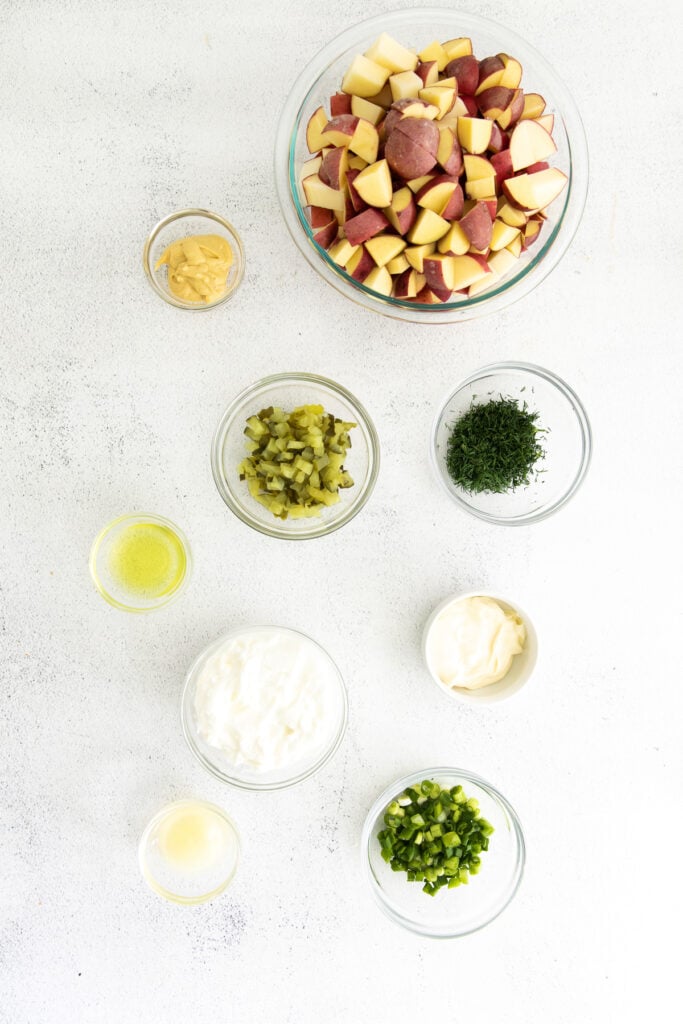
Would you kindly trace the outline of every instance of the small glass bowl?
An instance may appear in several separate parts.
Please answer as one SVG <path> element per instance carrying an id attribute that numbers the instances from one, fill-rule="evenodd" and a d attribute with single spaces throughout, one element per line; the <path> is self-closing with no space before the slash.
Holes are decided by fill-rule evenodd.
<path id="1" fill-rule="evenodd" d="M 567 384 L 551 372 L 535 365 L 519 362 L 501 362 L 480 369 L 459 384 L 442 405 L 434 421 L 430 443 L 430 458 L 438 478 L 451 498 L 461 507 L 475 516 L 489 522 L 507 526 L 525 525 L 545 519 L 556 511 L 575 494 L 583 480 L 590 464 L 592 444 L 590 424 L 580 400 Z M 446 464 L 447 444 L 453 425 L 473 404 L 480 404 L 500 396 L 526 402 L 530 411 L 539 412 L 537 426 L 545 430 L 541 442 L 546 454 L 537 465 L 537 473 L 526 486 L 501 494 L 486 492 L 472 495 L 456 485 L 449 475 Z"/>
<path id="2" fill-rule="evenodd" d="M 281 373 L 264 378 L 243 391 L 231 402 L 220 421 L 213 438 L 211 460 L 214 479 L 219 493 L 232 512 L 245 523 L 260 532 L 275 538 L 301 540 L 327 535 L 349 522 L 363 508 L 373 490 L 379 470 L 379 440 L 374 426 L 366 410 L 352 394 L 340 385 L 323 377 L 306 373 Z M 323 509 L 318 517 L 280 520 L 252 497 L 245 482 L 239 480 L 238 465 L 246 455 L 244 428 L 248 417 L 270 406 L 278 406 L 289 412 L 303 404 L 321 404 L 327 412 L 358 425 L 350 432 L 351 446 L 344 464 L 354 480 L 354 486 L 342 491 L 339 503 Z"/>
<path id="3" fill-rule="evenodd" d="M 475 774 L 461 769 L 437 767 L 414 772 L 394 782 L 382 792 L 369 811 L 362 831 L 361 852 L 364 870 L 375 901 L 391 920 L 420 935 L 436 938 L 457 938 L 483 928 L 502 912 L 517 892 L 525 865 L 525 846 L 521 824 L 511 805 L 493 786 Z M 408 882 L 404 872 L 394 872 L 389 864 L 383 860 L 377 834 L 384 826 L 383 818 L 387 805 L 408 787 L 424 780 L 435 781 L 443 787 L 461 785 L 467 797 L 478 799 L 481 813 L 494 827 L 488 851 L 481 854 L 481 872 L 470 879 L 469 884 L 451 890 L 444 888 L 432 896 L 424 893 L 420 882 Z"/>
<path id="4" fill-rule="evenodd" d="M 164 517 L 148 513 L 133 513 L 120 516 L 105 526 L 95 539 L 90 552 L 89 567 L 92 579 L 99 592 L 108 603 L 121 610 L 136 613 L 148 612 L 164 607 L 177 599 L 186 588 L 190 580 L 192 568 L 192 558 L 189 543 L 183 532 L 172 522 Z M 183 571 L 174 586 L 163 594 L 156 596 L 147 596 L 127 589 L 120 584 L 112 573 L 110 566 L 110 558 L 115 544 L 124 531 L 135 525 L 143 526 L 148 524 L 160 527 L 174 535 L 183 551 L 185 563 Z"/>
<path id="5" fill-rule="evenodd" d="M 141 873 L 152 890 L 167 900 L 184 905 L 194 905 L 209 901 L 224 892 L 233 879 L 239 862 L 240 844 L 238 832 L 230 817 L 218 806 L 204 801 L 180 800 L 165 806 L 151 819 L 140 840 L 138 854 Z M 201 870 L 183 870 L 178 864 L 174 867 L 163 854 L 164 827 L 178 812 L 186 808 L 190 810 L 200 807 L 215 820 L 215 827 L 220 829 L 226 842 L 223 856 Z"/>
<path id="6" fill-rule="evenodd" d="M 348 714 L 348 701 L 345 685 L 339 669 L 326 651 L 310 637 L 299 631 L 273 625 L 261 625 L 234 629 L 221 636 L 200 653 L 188 670 L 181 701 L 181 720 L 183 733 L 191 751 L 206 770 L 219 780 L 240 789 L 256 791 L 269 791 L 287 788 L 304 781 L 319 771 L 335 754 L 344 736 Z M 332 712 L 326 736 L 312 756 L 282 769 L 263 772 L 251 770 L 246 766 L 234 766 L 220 750 L 210 745 L 199 735 L 194 704 L 197 679 L 208 660 L 229 640 L 255 633 L 266 633 L 274 631 L 290 634 L 312 646 L 328 663 L 333 684 Z"/>
<path id="7" fill-rule="evenodd" d="M 312 57 L 295 82 L 282 111 L 275 144 L 275 178 L 280 206 L 288 229 L 297 247 L 314 270 L 340 293 L 361 306 L 396 319 L 440 325 L 468 320 L 499 311 L 532 291 L 553 270 L 567 250 L 580 224 L 588 189 L 588 152 L 584 128 L 573 97 L 551 65 L 535 48 L 510 29 L 480 16 L 448 8 L 420 8 L 382 13 L 346 29 Z M 378 294 L 347 275 L 315 241 L 305 214 L 306 200 L 300 183 L 302 164 L 310 158 L 306 143 L 306 126 L 311 115 L 322 104 L 329 113 L 329 97 L 340 89 L 342 78 L 355 55 L 366 51 L 381 32 L 387 32 L 405 46 L 419 49 L 434 40 L 470 36 L 478 59 L 503 51 L 517 58 L 523 66 L 523 89 L 544 95 L 547 111 L 555 114 L 553 136 L 558 148 L 551 163 L 569 177 L 566 189 L 549 207 L 540 241 L 520 256 L 514 271 L 486 291 L 471 297 L 454 294 L 448 302 L 428 306 Z"/>
<path id="8" fill-rule="evenodd" d="M 518 604 L 489 591 L 472 591 L 449 596 L 433 610 L 426 623 L 422 635 L 422 652 L 427 671 L 442 693 L 452 699 L 475 706 L 496 703 L 514 695 L 522 689 L 532 676 L 537 661 L 538 649 L 537 636 L 531 618 Z M 522 620 L 526 629 L 526 639 L 522 651 L 514 656 L 510 668 L 503 678 L 496 683 L 472 690 L 462 687 L 453 687 L 445 683 L 440 679 L 431 662 L 429 646 L 429 634 L 436 620 L 443 611 L 454 603 L 471 597 L 487 597 L 497 602 L 504 610 L 516 613 Z"/>
<path id="9" fill-rule="evenodd" d="M 202 311 L 216 307 L 233 296 L 243 278 L 245 266 L 245 258 L 241 239 L 232 224 L 219 215 L 207 210 L 197 208 L 182 210 L 171 214 L 156 224 L 146 240 L 143 251 L 143 264 L 146 275 L 155 292 L 171 305 L 185 310 Z M 186 237 L 207 234 L 219 234 L 227 239 L 233 254 L 233 262 L 227 279 L 225 292 L 213 302 L 187 302 L 173 295 L 169 289 L 167 277 L 167 266 L 163 265 L 156 269 L 157 262 L 168 246 Z"/>

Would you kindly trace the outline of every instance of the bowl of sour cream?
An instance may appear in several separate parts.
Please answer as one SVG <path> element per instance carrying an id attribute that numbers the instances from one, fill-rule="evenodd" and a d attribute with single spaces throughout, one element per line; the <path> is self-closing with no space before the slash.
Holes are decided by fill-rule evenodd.
<path id="1" fill-rule="evenodd" d="M 188 672 L 182 696 L 181 713 L 183 731 L 190 749 L 207 771 L 228 784 L 248 790 L 273 790 L 291 786 L 312 776 L 333 756 L 343 739 L 348 713 L 347 694 L 340 671 L 328 653 L 310 637 L 293 629 L 265 625 L 237 628 L 218 638 L 197 657 Z"/>
<path id="2" fill-rule="evenodd" d="M 449 696 L 471 704 L 490 704 L 509 697 L 518 692 L 530 679 L 536 664 L 538 648 L 536 633 L 530 617 L 517 603 L 490 592 L 476 591 L 448 597 L 436 607 L 425 624 L 422 641 L 423 656 L 429 674 L 443 692 Z"/>

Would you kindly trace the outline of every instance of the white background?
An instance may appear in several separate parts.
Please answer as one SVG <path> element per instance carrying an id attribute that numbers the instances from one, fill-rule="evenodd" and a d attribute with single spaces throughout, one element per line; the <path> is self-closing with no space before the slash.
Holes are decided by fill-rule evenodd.
<path id="1" fill-rule="evenodd" d="M 165 0 L 0 0 L 0 210 L 2 505 L 0 758 L 1 825 L 0 1018 L 4 1024 L 205 1024 L 408 1024 L 575 1024 L 670 1019 L 679 958 L 665 929 L 678 921 L 674 903 L 679 874 L 680 740 L 681 250 L 680 8 L 674 3 L 485 1 L 463 7 L 510 25 L 541 50 L 571 87 L 585 121 L 591 156 L 591 188 L 582 227 L 566 258 L 538 291 L 496 317 L 439 330 L 395 323 L 352 306 L 315 275 L 284 230 L 273 187 L 272 150 L 279 109 L 302 64 L 336 32 L 391 5 L 357 0 Z M 335 760 L 315 779 L 289 792 L 251 795 L 224 788 L 195 763 L 180 737 L 178 706 L 185 669 L 203 645 L 232 625 L 267 621 L 302 628 L 324 644 L 341 667 L 351 696 L 349 732 Z M 234 393 L 266 373 L 292 369 L 328 374 L 355 392 L 374 418 L 383 445 L 381 475 L 369 506 L 351 524 L 328 538 L 302 544 L 273 541 L 249 530 L 225 509 L 210 478 L 209 442 L 217 420 Z M 380 789 L 405 772 L 440 762 L 477 771 L 505 792 L 523 820 L 528 848 L 527 871 L 517 898 L 493 925 L 466 939 L 440 943 L 417 938 L 389 922 L 372 903 L 360 870 L 359 836 L 366 810 Z M 583 399 L 593 423 L 596 452 L 586 484 L 570 504 L 547 522 L 514 531 L 485 525 L 457 510 L 430 475 L 426 445 L 434 410 L 454 383 L 487 362 L 517 358 L 539 363 L 562 375 Z M 441 697 L 420 664 L 419 631 L 431 608 L 448 593 L 475 585 L 511 594 L 534 614 L 542 650 L 537 675 L 522 694 L 504 705 L 470 710 Z M 243 863 L 233 888 L 216 903 L 191 910 L 166 904 L 148 890 L 138 874 L 135 845 L 148 818 L 166 801 L 189 794 L 216 800 L 236 818 L 243 837 Z M 152 616 L 127 616 L 105 605 L 90 583 L 86 562 L 92 537 L 114 515 L 134 509 L 159 511 L 187 530 L 197 562 L 192 585 L 179 603 Z M 246 244 L 248 273 L 234 301 L 197 316 L 167 307 L 150 289 L 140 268 L 143 239 L 157 219 L 185 205 L 209 206 L 235 222 Z"/>

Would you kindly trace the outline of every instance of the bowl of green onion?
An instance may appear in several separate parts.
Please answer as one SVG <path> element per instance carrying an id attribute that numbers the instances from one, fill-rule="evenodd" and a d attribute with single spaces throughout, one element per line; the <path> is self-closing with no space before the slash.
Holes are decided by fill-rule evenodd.
<path id="1" fill-rule="evenodd" d="M 525 860 L 525 847 L 521 824 L 512 806 L 500 792 L 479 776 L 460 768 L 427 768 L 395 781 L 379 795 L 367 815 L 361 841 L 363 866 L 375 901 L 390 919 L 415 933 L 434 938 L 455 938 L 477 931 L 495 919 L 515 896 L 522 877 Z"/>
<path id="2" fill-rule="evenodd" d="M 584 407 L 573 390 L 555 374 L 536 365 L 519 362 L 501 362 L 480 369 L 461 382 L 448 396 L 435 416 L 430 445 L 430 456 L 436 475 L 450 497 L 462 508 L 479 518 L 500 525 L 525 525 L 545 519 L 556 511 L 574 495 L 585 477 L 590 463 L 592 444 L 590 425 Z"/>

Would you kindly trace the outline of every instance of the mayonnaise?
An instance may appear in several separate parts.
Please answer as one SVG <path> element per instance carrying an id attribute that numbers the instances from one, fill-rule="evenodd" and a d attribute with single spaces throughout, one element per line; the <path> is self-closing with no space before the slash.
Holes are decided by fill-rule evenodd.
<path id="1" fill-rule="evenodd" d="M 477 689 L 500 681 L 510 669 L 514 656 L 522 652 L 526 639 L 526 630 L 522 620 L 513 610 L 505 610 L 492 598 L 476 596 L 454 600 L 438 614 L 429 631 L 426 644 L 427 661 L 432 671 L 443 683 L 454 688 Z"/>
<path id="2" fill-rule="evenodd" d="M 194 701 L 198 735 L 210 746 L 220 751 L 232 765 L 264 773 L 313 759 L 329 739 L 334 727 L 338 687 L 334 665 L 319 647 L 303 635 L 284 629 L 273 628 L 248 631 L 227 639 L 207 660 L 196 678 Z"/>

